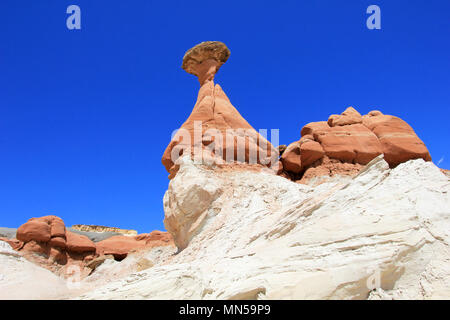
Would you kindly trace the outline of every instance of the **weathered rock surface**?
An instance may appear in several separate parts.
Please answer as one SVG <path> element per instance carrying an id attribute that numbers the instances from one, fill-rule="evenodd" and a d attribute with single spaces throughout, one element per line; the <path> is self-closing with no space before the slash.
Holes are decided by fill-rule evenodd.
<path id="1" fill-rule="evenodd" d="M 363 116 L 351 106 L 340 115 L 331 115 L 327 121 L 310 123 L 302 128 L 300 140 L 276 149 L 254 130 L 232 105 L 220 86 L 213 82 L 216 73 L 231 54 L 222 42 L 204 42 L 189 50 L 183 59 L 183 69 L 197 76 L 201 86 L 193 111 L 167 147 L 162 159 L 171 180 L 163 201 L 165 214 L 164 224 L 169 233 L 158 231 L 140 235 L 122 229 L 94 226 L 76 226 L 70 231 L 59 217 L 51 216 L 31 219 L 17 230 L 17 239 L 0 238 L 0 299 L 28 298 L 35 299 L 59 298 L 92 299 L 449 299 L 450 292 L 450 176 L 432 164 L 428 150 L 409 125 L 401 119 L 375 111 Z M 91 237 L 93 231 L 102 231 L 102 237 Z M 53 271 L 38 267 L 30 261 Z"/>
<path id="2" fill-rule="evenodd" d="M 60 277 L 53 272 L 34 263 L 23 257 L 21 252 L 14 251 L 5 241 L 0 241 L 0 300 L 7 299 L 31 299 L 35 300 L 58 299 L 69 299 L 108 283 L 114 280 L 119 280 L 133 273 L 144 271 L 160 264 L 174 253 L 175 247 L 171 246 L 167 246 L 147 248 L 141 251 L 131 253 L 125 259 L 120 262 L 115 261 L 112 256 L 101 256 L 93 260 L 88 264 L 87 268 L 90 274 L 84 277 L 78 268 L 74 266 L 68 270 L 71 273 L 69 277 Z"/>
<path id="3" fill-rule="evenodd" d="M 315 187 L 292 182 L 274 174 L 244 170 L 214 170 L 193 164 L 189 158 L 183 158 L 179 173 L 170 183 L 165 202 L 171 199 L 171 205 L 165 205 L 166 217 L 175 216 L 177 221 L 196 226 L 200 216 L 205 216 L 193 233 L 176 227 L 171 230 L 175 239 L 187 239 L 179 242 L 184 249 L 157 265 L 86 293 L 79 297 L 83 299 L 274 299 L 371 299 L 379 298 L 416 299 L 448 298 L 450 294 L 450 249 L 450 180 L 433 164 L 420 159 L 407 161 L 392 169 L 382 158 L 378 157 L 359 172 L 357 176 L 344 178 L 337 176 Z M 201 204 L 198 210 L 189 199 L 197 199 Z M 206 182 L 213 182 L 213 189 L 206 189 Z"/>
<path id="4" fill-rule="evenodd" d="M 273 167 L 277 172 L 278 156 L 278 151 L 244 119 L 230 101 L 220 86 L 213 82 L 214 76 L 220 66 L 225 62 L 229 55 L 229 51 L 223 43 L 217 42 L 207 42 L 194 47 L 186 53 L 183 62 L 183 68 L 188 72 L 198 76 L 201 86 L 198 95 L 197 101 L 191 114 L 171 140 L 162 157 L 162 163 L 170 174 L 169 179 L 173 178 L 177 173 L 179 166 L 176 162 L 181 156 L 190 155 L 197 163 L 212 162 L 216 164 L 232 164 L 236 162 Z"/>
<path id="5" fill-rule="evenodd" d="M 363 117 L 363 124 L 373 132 L 378 138 L 382 146 L 382 150 L 386 160 L 391 166 L 395 166 L 401 163 L 411 159 L 421 158 L 427 161 L 431 161 L 431 157 L 425 145 L 417 136 L 414 131 L 406 122 L 399 118 L 393 116 L 380 114 L 382 113 L 378 111 L 374 111 Z"/>
<path id="6" fill-rule="evenodd" d="M 296 173 L 300 173 L 302 169 L 301 157 L 300 156 L 300 143 L 301 142 L 297 141 L 288 145 L 287 147 L 280 158 L 283 165 L 283 169 L 290 172 Z"/>
<path id="7" fill-rule="evenodd" d="M 102 241 L 98 242 L 96 245 L 97 250 L 97 254 L 102 255 L 112 255 L 117 260 L 122 260 L 131 252 L 153 247 L 173 245 L 173 240 L 171 235 L 166 232 L 154 231 L 149 234 L 143 234 L 132 237 L 128 236 L 114 236 Z"/>
<path id="8" fill-rule="evenodd" d="M 51 228 L 49 224 L 45 221 L 36 220 L 32 218 L 26 223 L 18 228 L 16 238 L 21 241 L 26 242 L 33 240 L 42 242 L 46 242 L 50 241 L 51 237 Z"/>
<path id="9" fill-rule="evenodd" d="M 192 237 L 200 231 L 212 216 L 216 215 L 220 208 L 212 209 L 211 205 L 222 193 L 220 186 L 214 178 L 202 174 L 202 171 L 191 162 L 189 157 L 183 157 L 181 160 L 181 168 L 177 175 L 180 179 L 172 180 L 169 184 L 169 189 L 166 193 L 163 200 L 165 213 L 164 226 L 174 238 L 175 243 L 178 248 L 182 249 L 186 247 Z"/>
<path id="10" fill-rule="evenodd" d="M 355 109 L 353 107 L 349 107 L 340 115 L 331 115 L 328 120 L 328 124 L 330 127 L 341 126 L 356 124 L 362 123 L 362 117 L 360 113 Z"/>
<path id="11" fill-rule="evenodd" d="M 69 231 L 67 231 L 66 235 L 67 239 L 66 242 L 66 246 L 68 250 L 69 251 L 81 253 L 90 252 L 95 252 L 96 250 L 96 245 L 90 240 L 85 236 L 76 234 Z"/>
<path id="12" fill-rule="evenodd" d="M 332 127 L 325 131 L 321 131 L 314 135 L 314 139 L 320 143 L 324 150 L 325 154 L 330 158 L 337 159 L 349 163 L 367 164 L 371 160 L 382 153 L 381 145 L 376 136 L 371 131 L 361 124 L 355 124 L 353 125 Z"/>
<path id="13" fill-rule="evenodd" d="M 212 81 L 219 69 L 228 59 L 230 55 L 230 51 L 223 42 L 215 41 L 207 41 L 199 44 L 188 50 L 185 54 L 183 58 L 182 68 L 187 72 L 197 76 L 201 86 L 207 81 Z"/>
<path id="14" fill-rule="evenodd" d="M 22 257 L 21 254 L 11 248 L 8 243 L 0 240 L 0 300 L 31 299 L 60 299 L 66 296 L 69 292 L 65 281 L 47 269 L 42 268 Z"/>
<path id="15" fill-rule="evenodd" d="M 98 234 L 100 233 L 87 232 L 71 229 L 73 232 L 66 228 L 62 219 L 55 216 L 46 216 L 38 218 L 32 218 L 17 229 L 17 239 L 12 239 L 0 238 L 9 244 L 23 256 L 30 261 L 55 273 L 63 277 L 70 277 L 74 268 L 78 270 L 81 278 L 87 277 L 94 269 L 86 266 L 92 265 L 92 261 L 101 256 L 106 255 L 110 255 L 119 260 L 123 260 L 131 252 L 162 246 L 174 246 L 171 235 L 166 232 L 154 231 L 149 234 L 145 234 L 130 236 L 118 235 L 110 237 L 112 228 L 106 228 L 104 234 L 108 235 L 107 239 L 95 243 L 83 234 Z"/>
<path id="16" fill-rule="evenodd" d="M 417 136 L 409 125 L 398 117 L 384 115 L 379 111 L 372 111 L 363 116 L 351 106 L 340 115 L 331 115 L 327 121 L 313 122 L 304 126 L 301 131 L 301 139 L 290 144 L 282 156 L 283 170 L 281 175 L 300 182 L 305 183 L 316 177 L 325 176 L 327 171 L 332 175 L 337 174 L 354 176 L 362 166 L 366 164 L 382 153 L 385 159 L 392 168 L 408 160 L 421 158 L 427 161 L 431 161 L 430 155 L 424 144 Z"/>

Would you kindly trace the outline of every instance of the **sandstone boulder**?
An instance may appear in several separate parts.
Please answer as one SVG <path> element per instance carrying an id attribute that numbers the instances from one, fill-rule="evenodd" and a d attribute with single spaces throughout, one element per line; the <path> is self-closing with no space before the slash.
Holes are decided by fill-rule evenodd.
<path id="1" fill-rule="evenodd" d="M 162 232 L 156 230 L 149 234 L 142 234 L 135 236 L 114 236 L 102 241 L 97 243 L 97 255 L 112 255 L 117 260 L 121 260 L 125 258 L 130 252 L 159 246 L 166 246 L 173 245 L 173 240 L 170 234 L 166 232 Z"/>
<path id="2" fill-rule="evenodd" d="M 361 166 L 367 164 L 381 153 L 392 168 L 403 162 L 413 159 L 421 158 L 427 161 L 431 160 L 430 154 L 425 146 L 407 123 L 397 117 L 384 115 L 379 110 L 374 110 L 363 116 L 353 107 L 349 107 L 341 115 L 331 115 L 327 121 L 313 122 L 304 126 L 301 131 L 302 136 L 300 140 L 291 144 L 290 149 L 285 151 L 281 159 L 284 166 L 284 171 L 278 174 L 296 181 L 309 181 L 316 175 L 328 176 L 338 172 L 342 174 L 351 176 L 355 174 Z"/>
<path id="3" fill-rule="evenodd" d="M 18 228 L 16 238 L 21 241 L 26 242 L 33 240 L 41 242 L 48 242 L 51 238 L 51 227 L 47 222 L 38 220 L 30 220 Z"/>
<path id="4" fill-rule="evenodd" d="M 351 163 L 367 164 L 371 160 L 382 153 L 382 147 L 375 134 L 371 132 L 368 128 L 361 124 L 352 124 L 354 125 L 338 126 L 332 127 L 325 131 L 319 131 L 314 134 L 314 139 L 320 143 L 325 153 L 329 157 Z"/>
<path id="5" fill-rule="evenodd" d="M 307 135 L 312 136 L 314 136 L 314 134 L 320 131 L 328 131 L 330 127 L 326 121 L 321 121 L 319 122 L 313 122 L 309 123 L 302 128 L 301 131 L 301 135 L 302 137 Z"/>
<path id="6" fill-rule="evenodd" d="M 169 233 L 156 230 L 148 234 L 138 234 L 133 230 L 124 230 L 110 227 L 90 226 L 80 225 L 75 228 L 82 229 L 96 230 L 100 229 L 105 232 L 82 231 L 75 229 L 66 228 L 63 220 L 55 216 L 45 216 L 38 218 L 33 218 L 17 229 L 17 239 L 0 238 L 10 244 L 13 249 L 18 251 L 19 255 L 32 262 L 51 271 L 64 278 L 71 278 L 75 269 L 80 280 L 87 277 L 106 259 L 113 257 L 118 260 L 123 260 L 130 252 L 154 248 L 156 253 L 161 248 L 174 247 L 173 239 Z M 134 270 L 147 268 L 151 265 L 144 261 Z M 127 236 L 121 235 L 110 237 L 118 233 L 111 230 L 127 233 Z M 86 234 L 97 240 L 106 239 L 95 243 L 88 238 Z"/>
<path id="7" fill-rule="evenodd" d="M 382 114 L 378 111 L 373 111 L 364 117 L 363 118 L 363 124 L 373 132 L 378 138 L 381 144 L 384 155 L 386 160 L 390 166 L 394 166 L 411 159 L 423 158 L 426 161 L 431 161 L 431 157 L 428 150 L 423 142 L 418 137 L 410 126 L 404 121 L 398 117 Z"/>
<path id="8" fill-rule="evenodd" d="M 96 248 L 96 246 L 90 239 L 85 236 L 76 234 L 69 231 L 66 232 L 67 243 L 67 247 L 69 251 L 77 252 L 78 253 L 91 252 L 95 252 Z"/>
<path id="9" fill-rule="evenodd" d="M 58 237 L 65 238 L 66 230 L 65 225 L 62 219 L 58 217 L 54 217 L 50 222 L 51 232 L 51 237 Z"/>
<path id="10" fill-rule="evenodd" d="M 58 217 L 53 215 L 36 218 L 32 218 L 28 220 L 29 221 L 18 228 L 16 238 L 21 241 L 26 242 L 33 240 L 40 242 L 47 242 L 54 237 L 58 237 L 65 238 L 65 225 L 62 219 Z"/>
<path id="11" fill-rule="evenodd" d="M 220 86 L 213 82 L 214 76 L 220 66 L 225 62 L 229 55 L 229 51 L 223 43 L 217 42 L 206 42 L 193 48 L 187 52 L 183 61 L 183 68 L 188 72 L 196 75 L 199 79 L 201 85 L 196 103 L 193 110 L 188 118 L 174 136 L 163 154 L 162 162 L 169 174 L 171 180 L 176 174 L 180 164 L 175 163 L 181 157 L 187 155 L 192 157 L 198 163 L 220 164 L 245 163 L 252 165 L 260 165 L 272 167 L 277 171 L 278 157 L 278 151 L 244 119 L 232 104 Z"/>
<path id="12" fill-rule="evenodd" d="M 212 81 L 219 69 L 228 59 L 230 55 L 230 51 L 225 44 L 219 41 L 207 41 L 199 44 L 188 50 L 185 54 L 183 58 L 182 68 L 189 73 L 197 76 L 201 85 L 203 85 L 205 81 Z"/>
<path id="13" fill-rule="evenodd" d="M 307 167 L 323 157 L 325 153 L 323 147 L 318 142 L 314 141 L 306 141 L 305 142 L 306 138 L 302 144 L 302 140 L 300 140 L 301 145 L 300 146 L 300 153 L 301 163 L 303 167 Z"/>
<path id="14" fill-rule="evenodd" d="M 331 115 L 328 120 L 328 124 L 330 127 L 341 126 L 350 125 L 355 124 L 362 123 L 362 117 L 360 113 L 355 109 L 353 107 L 349 107 L 340 115 Z"/>
<path id="15" fill-rule="evenodd" d="M 284 152 L 281 157 L 281 161 L 283 165 L 284 170 L 289 171 L 295 173 L 300 173 L 302 169 L 302 166 L 300 154 L 300 145 L 299 141 L 297 141 L 292 143 L 288 146 Z"/>
<path id="16" fill-rule="evenodd" d="M 66 238 L 64 234 L 64 237 L 58 237 L 60 236 L 54 237 L 52 237 L 49 242 L 50 246 L 55 247 L 62 248 L 66 248 Z"/>
<path id="17" fill-rule="evenodd" d="M 199 232 L 217 212 L 207 210 L 210 205 L 222 194 L 222 190 L 213 177 L 208 177 L 204 175 L 200 175 L 190 158 L 191 157 L 183 157 L 181 163 L 183 167 L 177 174 L 181 179 L 172 179 L 169 185 L 168 191 L 165 193 L 163 201 L 165 214 L 164 223 L 166 229 L 173 237 L 175 245 L 181 250 L 186 248 L 191 239 Z"/>

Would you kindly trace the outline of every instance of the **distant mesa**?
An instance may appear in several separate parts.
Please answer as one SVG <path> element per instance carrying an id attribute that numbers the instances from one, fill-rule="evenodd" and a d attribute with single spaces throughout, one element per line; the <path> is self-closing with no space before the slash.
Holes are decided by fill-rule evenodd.
<path id="1" fill-rule="evenodd" d="M 112 232 L 117 233 L 123 235 L 130 235 L 130 236 L 138 234 L 136 230 L 132 230 L 122 229 L 114 227 L 108 227 L 104 226 L 92 225 L 76 224 L 71 227 L 71 229 L 72 229 L 85 232 L 95 232 L 99 233 Z"/>

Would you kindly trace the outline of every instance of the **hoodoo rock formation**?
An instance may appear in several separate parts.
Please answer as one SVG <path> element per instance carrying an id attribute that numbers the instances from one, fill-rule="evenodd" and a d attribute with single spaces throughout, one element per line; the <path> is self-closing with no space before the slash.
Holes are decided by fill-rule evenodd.
<path id="1" fill-rule="evenodd" d="M 131 252 L 157 247 L 170 246 L 174 245 L 173 240 L 170 234 L 166 232 L 154 231 L 149 234 L 131 235 L 114 235 L 102 241 L 94 242 L 85 235 L 75 233 L 76 229 L 72 232 L 67 229 L 62 219 L 56 216 L 51 215 L 38 218 L 31 218 L 17 229 L 16 239 L 0 239 L 7 242 L 24 257 L 31 261 L 52 271 L 64 277 L 70 275 L 68 272 L 76 265 L 81 271 L 81 278 L 89 275 L 92 270 L 88 267 L 93 260 L 108 255 L 119 261 L 124 259 Z M 105 230 L 120 230 L 116 228 L 106 228 Z"/>
<path id="2" fill-rule="evenodd" d="M 301 139 L 290 144 L 281 156 L 284 172 L 281 174 L 295 181 L 307 182 L 316 177 L 338 175 L 356 175 L 361 168 L 382 153 L 386 161 L 392 167 L 409 160 L 422 158 L 426 161 L 431 161 L 431 157 L 426 147 L 407 123 L 397 117 L 383 114 L 379 111 L 372 111 L 363 116 L 351 106 L 340 115 L 331 115 L 327 121 L 313 122 L 304 126 L 301 131 Z"/>
<path id="3" fill-rule="evenodd" d="M 373 111 L 364 116 L 351 107 L 339 115 L 331 115 L 327 121 L 313 122 L 303 126 L 299 141 L 275 148 L 251 127 L 233 106 L 219 85 L 214 85 L 214 76 L 231 54 L 222 42 L 204 42 L 187 51 L 183 61 L 183 69 L 197 76 L 201 87 L 192 113 L 173 138 L 162 157 L 162 162 L 169 173 L 170 182 L 163 199 L 166 232 L 154 231 L 149 234 L 124 235 L 120 229 L 103 227 L 84 227 L 66 228 L 62 219 L 52 216 L 31 219 L 17 230 L 16 239 L 11 239 L 12 229 L 0 228 L 0 288 L 0 299 L 22 298 L 133 299 L 450 299 L 450 173 L 433 164 L 428 150 L 409 125 L 399 118 Z M 80 267 L 79 288 L 68 288 L 66 277 L 72 266 Z"/>
<path id="4" fill-rule="evenodd" d="M 175 135 L 166 149 L 162 158 L 162 163 L 170 174 L 169 179 L 173 179 L 179 168 L 177 161 L 183 155 L 190 154 L 197 163 L 205 163 L 218 165 L 240 163 L 252 165 L 261 165 L 278 169 L 278 151 L 244 119 L 232 104 L 220 86 L 214 83 L 214 76 L 222 65 L 228 59 L 230 52 L 224 43 L 214 41 L 208 41 L 199 44 L 187 51 L 184 57 L 182 66 L 184 70 L 198 77 L 201 87 L 199 91 L 197 101 L 191 114 Z"/>

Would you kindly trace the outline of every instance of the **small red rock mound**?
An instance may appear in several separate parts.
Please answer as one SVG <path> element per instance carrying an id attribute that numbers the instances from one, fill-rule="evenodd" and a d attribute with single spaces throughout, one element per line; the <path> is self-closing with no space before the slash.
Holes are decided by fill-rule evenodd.
<path id="1" fill-rule="evenodd" d="M 153 247 L 174 245 L 171 235 L 167 232 L 155 231 L 149 234 L 144 234 L 133 236 L 115 236 L 99 242 L 95 243 L 85 236 L 74 233 L 67 230 L 62 219 L 56 216 L 45 216 L 38 218 L 31 218 L 17 229 L 16 239 L 0 239 L 9 243 L 13 248 L 21 253 L 25 258 L 50 270 L 62 276 L 69 276 L 76 266 L 80 272 L 80 277 L 82 278 L 88 275 L 93 270 L 86 267 L 93 260 L 101 256 L 111 254 L 118 260 L 122 260 L 131 252 Z"/>
<path id="2" fill-rule="evenodd" d="M 379 111 L 372 111 L 368 114 L 363 116 L 353 108 L 349 107 L 340 115 L 331 115 L 327 121 L 309 123 L 301 129 L 301 139 L 290 144 L 281 156 L 283 167 L 282 175 L 296 181 L 305 182 L 316 176 L 325 175 L 353 175 L 358 173 L 361 167 L 382 153 L 386 161 L 393 167 L 408 160 L 421 158 L 427 161 L 431 161 L 431 157 L 426 147 L 408 124 L 399 118 L 383 114 Z"/>
<path id="3" fill-rule="evenodd" d="M 96 253 L 96 247 L 94 243 L 85 236 L 75 234 L 67 230 L 62 219 L 56 216 L 51 215 L 38 218 L 31 218 L 17 229 L 16 237 L 20 244 L 16 249 L 27 259 L 48 269 L 60 275 L 65 276 L 67 271 L 77 267 L 80 271 L 80 276 L 83 277 L 89 274 L 88 270 L 84 270 L 84 265 L 95 257 Z"/>
<path id="4" fill-rule="evenodd" d="M 198 163 L 211 163 L 220 164 L 245 163 L 278 168 L 278 151 L 244 119 L 232 104 L 220 86 L 213 83 L 214 76 L 222 64 L 228 59 L 229 50 L 222 42 L 204 42 L 187 51 L 183 61 L 183 67 L 187 72 L 197 76 L 201 86 L 198 95 L 197 101 L 191 114 L 172 139 L 165 151 L 162 158 L 162 163 L 170 174 L 169 179 L 173 178 L 178 170 L 177 159 L 183 155 L 189 155 Z"/>
<path id="5" fill-rule="evenodd" d="M 170 245 L 174 245 L 172 236 L 169 233 L 156 230 L 148 234 L 142 234 L 135 236 L 114 236 L 104 240 L 97 243 L 97 255 L 113 255 L 116 260 L 121 260 L 125 258 L 128 253 L 142 249 L 147 248 Z"/>

